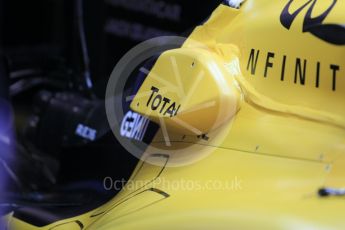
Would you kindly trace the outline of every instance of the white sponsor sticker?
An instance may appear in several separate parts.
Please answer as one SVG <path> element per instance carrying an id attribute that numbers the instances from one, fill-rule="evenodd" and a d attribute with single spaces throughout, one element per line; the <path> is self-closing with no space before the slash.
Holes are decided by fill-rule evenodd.
<path id="1" fill-rule="evenodd" d="M 122 121 L 120 132 L 121 136 L 140 141 L 143 139 L 146 132 L 149 121 L 148 119 L 134 112 L 130 111 L 128 111 L 126 115 L 124 117 Z"/>

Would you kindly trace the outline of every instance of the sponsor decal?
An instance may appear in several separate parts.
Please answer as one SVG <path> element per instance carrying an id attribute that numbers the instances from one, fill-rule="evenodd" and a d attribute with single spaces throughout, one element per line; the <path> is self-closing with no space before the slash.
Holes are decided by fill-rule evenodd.
<path id="1" fill-rule="evenodd" d="M 291 13 L 291 6 L 296 0 L 290 0 L 284 8 L 280 16 L 280 21 L 283 26 L 287 29 L 289 29 L 296 18 L 302 11 L 304 9 L 308 7 L 308 9 L 305 15 L 303 25 L 303 33 L 311 33 L 316 37 L 326 42 L 336 45 L 345 45 L 345 26 L 341 24 L 327 23 L 328 24 L 323 23 L 324 21 L 331 12 L 335 6 L 338 0 L 332 0 L 332 2 L 323 13 L 316 17 L 312 17 L 314 8 L 319 0 L 310 0 L 305 3 L 296 10 Z"/>
<path id="2" fill-rule="evenodd" d="M 96 130 L 91 128 L 87 126 L 82 124 L 78 124 L 78 125 L 75 132 L 76 135 L 88 140 L 93 141 L 95 140 L 97 135 L 97 131 Z"/>
<path id="3" fill-rule="evenodd" d="M 142 141 L 145 135 L 149 122 L 149 120 L 138 114 L 134 112 L 130 111 L 128 111 L 126 115 L 124 117 L 121 124 L 120 133 L 121 136 L 140 141 Z"/>
<path id="4" fill-rule="evenodd" d="M 308 83 L 313 82 L 315 88 L 319 88 L 322 83 L 320 76 L 321 71 L 324 67 L 329 73 L 328 77 L 332 78 L 332 83 L 328 87 L 330 90 L 335 91 L 337 90 L 337 80 L 339 73 L 342 69 L 341 69 L 340 65 L 330 63 L 326 64 L 319 62 L 312 62 L 304 58 L 298 57 L 293 57 L 292 60 L 288 66 L 287 64 L 287 60 L 291 60 L 291 58 L 286 55 L 277 55 L 273 52 L 266 52 L 264 53 L 258 49 L 252 48 L 250 52 L 246 68 L 248 72 L 252 75 L 258 75 L 262 74 L 263 78 L 268 78 L 270 75 L 270 71 L 274 68 L 278 68 L 280 72 L 280 79 L 283 83 L 288 78 L 292 77 L 295 84 L 299 84 L 304 86 L 308 81 Z M 258 69 L 258 62 L 264 62 L 263 69 Z M 293 74 L 288 75 L 286 71 L 290 69 Z M 293 65 L 291 66 L 291 62 Z M 314 73 L 316 74 L 309 74 Z"/>
<path id="5" fill-rule="evenodd" d="M 127 20 L 112 18 L 107 21 L 104 28 L 105 32 L 111 35 L 122 37 L 124 38 L 128 38 L 134 41 L 141 41 L 154 37 L 165 35 L 172 35 L 175 33 L 174 32 L 162 30 L 157 28 L 153 27 L 146 26 L 140 23 L 127 21 Z"/>
<path id="6" fill-rule="evenodd" d="M 151 94 L 147 102 L 147 107 L 154 111 L 157 111 L 164 116 L 168 115 L 171 117 L 172 117 L 176 116 L 181 106 L 174 102 L 170 99 L 166 97 L 164 97 L 160 94 L 159 93 L 159 89 L 153 86 L 151 88 Z"/>
<path id="7" fill-rule="evenodd" d="M 182 12 L 182 8 L 181 5 L 172 3 L 168 3 L 167 1 L 149 0 L 139 0 L 141 1 L 135 0 L 106 0 L 107 3 L 115 7 L 120 7 L 124 9 L 129 10 L 136 12 L 144 13 L 148 15 L 152 15 L 158 18 L 163 19 L 167 19 L 172 21 L 179 22 L 181 19 Z"/>

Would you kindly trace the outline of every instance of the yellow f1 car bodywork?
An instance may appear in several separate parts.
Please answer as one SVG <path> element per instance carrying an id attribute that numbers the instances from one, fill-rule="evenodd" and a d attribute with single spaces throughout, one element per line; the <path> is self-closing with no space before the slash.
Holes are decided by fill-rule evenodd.
<path id="1" fill-rule="evenodd" d="M 6 216 L 11 229 L 98 229 L 242 229 L 345 229 L 345 197 L 338 194 L 322 197 L 318 192 L 323 188 L 339 191 L 345 187 L 345 44 L 344 39 L 345 1 L 327 0 L 285 0 L 281 1 L 259 0 L 247 0 L 237 9 L 221 4 L 206 22 L 195 29 L 181 49 L 165 52 L 158 60 L 133 101 L 131 108 L 157 122 L 162 121 L 166 124 L 156 136 L 132 176 L 131 181 L 114 199 L 93 211 L 40 228 L 32 226 L 17 219 Z M 176 78 L 174 66 L 178 66 L 180 77 Z M 177 85 L 180 90 L 170 90 L 169 85 Z M 164 106 L 160 102 L 165 98 L 169 103 Z M 153 102 L 158 95 L 161 101 Z"/>

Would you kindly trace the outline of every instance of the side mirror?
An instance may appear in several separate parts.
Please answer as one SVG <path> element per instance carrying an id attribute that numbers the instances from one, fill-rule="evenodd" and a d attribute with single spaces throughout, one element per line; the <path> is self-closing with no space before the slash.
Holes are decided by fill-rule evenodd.
<path id="1" fill-rule="evenodd" d="M 205 134 L 219 127 L 233 117 L 239 107 L 239 101 L 241 97 L 240 89 L 235 79 L 227 69 L 223 60 L 215 54 L 205 49 L 199 48 L 181 48 L 179 49 L 171 50 L 164 53 L 160 56 L 152 70 L 141 69 L 141 71 L 148 74 L 146 79 L 131 104 L 131 109 L 147 117 L 151 120 L 161 125 L 161 128 L 171 132 L 189 135 L 198 135 Z"/>

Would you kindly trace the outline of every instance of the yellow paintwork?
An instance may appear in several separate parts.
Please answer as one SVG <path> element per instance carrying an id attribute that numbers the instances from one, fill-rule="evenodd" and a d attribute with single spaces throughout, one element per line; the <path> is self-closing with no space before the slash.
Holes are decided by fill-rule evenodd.
<path id="1" fill-rule="evenodd" d="M 199 135 L 209 132 L 217 128 L 229 120 L 237 111 L 240 100 L 240 90 L 236 81 L 229 73 L 224 65 L 224 62 L 218 55 L 211 52 L 205 48 L 191 48 L 179 49 L 168 51 L 162 54 L 153 68 L 134 99 L 131 104 L 132 109 L 149 118 L 156 123 L 160 123 L 164 122 L 169 132 L 178 132 L 186 135 L 190 134 Z M 168 99 L 170 103 L 165 103 L 159 96 Z M 158 92 L 152 92 L 152 86 L 159 90 Z M 164 66 L 168 68 L 160 68 Z"/>
<path id="2" fill-rule="evenodd" d="M 141 162 L 133 174 L 131 183 L 146 181 L 145 186 L 127 186 L 111 201 L 98 209 L 84 215 L 55 223 L 42 229 L 71 229 L 76 226 L 74 221 L 79 220 L 88 229 L 106 230 L 115 229 L 230 229 L 238 230 L 255 229 L 345 229 L 345 197 L 320 198 L 317 194 L 319 188 L 328 186 L 336 188 L 345 187 L 345 54 L 344 46 L 333 45 L 325 42 L 308 33 L 302 33 L 303 16 L 307 8 L 298 15 L 289 31 L 279 23 L 279 15 L 288 1 L 254 0 L 247 0 L 239 10 L 220 5 L 204 25 L 197 27 L 183 47 L 174 54 L 190 50 L 204 49 L 216 56 L 218 65 L 222 60 L 229 77 L 234 77 L 240 88 L 243 101 L 239 100 L 236 115 L 208 134 L 209 140 L 203 140 L 191 135 L 185 136 L 179 132 L 169 134 L 171 146 L 167 147 L 165 142 L 164 131 L 158 133 L 145 155 L 146 163 Z M 307 59 L 308 63 L 305 86 L 294 80 L 296 58 Z M 345 1 L 339 1 L 324 22 L 344 23 Z M 251 49 L 260 50 L 257 69 L 254 76 L 247 67 Z M 24 223 L 17 219 L 7 217 L 11 229 L 39 229 Z M 163 58 L 169 58 L 168 51 L 156 65 L 153 72 L 164 73 L 171 67 Z M 332 91 L 332 73 L 329 69 L 330 64 L 339 65 L 336 91 Z M 319 0 L 313 12 L 314 17 L 325 10 L 331 1 Z M 268 69 L 268 76 L 264 77 L 267 52 L 274 52 L 273 67 Z M 316 62 L 321 62 L 319 88 L 315 87 Z M 281 82 L 281 63 L 284 54 L 286 58 L 285 80 Z M 183 59 L 183 54 L 178 64 L 190 67 L 190 58 Z M 293 3 L 291 11 L 308 1 L 297 0 Z M 147 78 L 143 87 L 157 82 L 152 78 Z M 199 113 L 195 119 L 204 119 L 205 114 Z M 208 48 L 196 46 L 195 41 L 201 43 Z M 154 119 L 159 119 L 159 114 L 149 115 Z M 208 98 L 207 92 L 198 96 Z M 201 63 L 213 61 L 206 58 Z M 181 71 L 181 78 L 187 77 Z M 169 73 L 163 77 L 171 78 Z M 209 78 L 211 86 L 215 83 Z"/>

